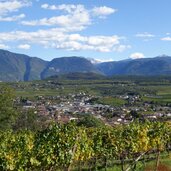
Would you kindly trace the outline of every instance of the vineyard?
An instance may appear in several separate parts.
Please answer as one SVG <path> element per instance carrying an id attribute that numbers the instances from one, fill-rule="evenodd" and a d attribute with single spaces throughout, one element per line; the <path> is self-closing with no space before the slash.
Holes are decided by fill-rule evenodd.
<path id="1" fill-rule="evenodd" d="M 158 167 L 160 156 L 164 154 L 169 154 L 169 150 L 171 149 L 171 127 L 168 123 L 150 122 L 141 123 L 137 122 L 124 126 L 97 128 L 91 128 L 79 127 L 73 122 L 66 124 L 52 124 L 45 129 L 35 133 L 27 130 L 15 132 L 11 131 L 5 131 L 0 133 L 0 170 L 15 170 L 19 171 L 26 170 L 34 171 L 39 170 L 45 171 L 49 170 L 98 170 L 102 169 L 107 170 L 108 167 L 112 167 L 116 165 L 123 171 L 136 170 L 138 161 L 142 163 L 142 170 L 149 158 L 154 158 L 156 164 L 156 168 Z"/>

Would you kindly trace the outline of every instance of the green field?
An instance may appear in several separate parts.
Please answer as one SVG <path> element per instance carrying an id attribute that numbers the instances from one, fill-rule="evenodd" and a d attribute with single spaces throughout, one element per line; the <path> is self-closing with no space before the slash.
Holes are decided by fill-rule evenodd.
<path id="1" fill-rule="evenodd" d="M 51 80 L 37 81 L 29 82 L 9 83 L 9 85 L 13 87 L 16 92 L 16 96 L 33 98 L 37 96 L 50 96 L 65 95 L 77 93 L 82 92 L 96 96 L 105 97 L 104 99 L 100 98 L 100 102 L 104 104 L 115 105 L 121 105 L 126 104 L 124 100 L 116 98 L 119 95 L 125 95 L 130 93 L 133 94 L 138 94 L 142 97 L 142 101 L 147 101 L 151 102 L 164 104 L 171 103 L 171 77 L 153 77 L 155 78 L 149 77 L 132 77 L 127 76 L 123 77 L 114 77 L 109 79 L 89 80 L 68 80 L 64 79 L 56 80 Z"/>

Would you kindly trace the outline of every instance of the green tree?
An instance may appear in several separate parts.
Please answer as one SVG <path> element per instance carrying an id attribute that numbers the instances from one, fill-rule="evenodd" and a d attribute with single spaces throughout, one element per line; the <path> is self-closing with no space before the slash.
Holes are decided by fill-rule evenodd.
<path id="1" fill-rule="evenodd" d="M 84 126 L 88 128 L 89 127 L 104 127 L 105 123 L 104 125 L 104 122 L 94 116 L 90 114 L 85 114 L 82 119 L 78 122 L 78 126 Z"/>
<path id="2" fill-rule="evenodd" d="M 131 110 L 130 113 L 131 116 L 136 119 L 139 119 L 143 116 L 135 110 Z"/>
<path id="3" fill-rule="evenodd" d="M 14 124 L 17 117 L 17 112 L 15 108 L 14 107 L 14 91 L 12 89 L 5 85 L 1 86 L 0 87 L 0 128 L 1 130 L 10 129 L 13 125 Z"/>
<path id="4" fill-rule="evenodd" d="M 21 111 L 19 115 L 13 128 L 15 129 L 13 130 L 20 130 L 25 129 L 33 131 L 37 131 L 37 130 L 41 129 L 42 124 L 40 118 L 39 120 L 38 116 L 33 109 L 29 109 L 25 111 Z"/>

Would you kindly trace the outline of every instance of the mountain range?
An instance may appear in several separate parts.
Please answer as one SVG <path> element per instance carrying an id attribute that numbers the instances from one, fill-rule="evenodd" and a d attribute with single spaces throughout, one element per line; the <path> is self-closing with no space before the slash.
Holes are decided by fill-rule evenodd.
<path id="1" fill-rule="evenodd" d="M 32 57 L 22 54 L 13 53 L 5 50 L 0 50 L 0 81 L 24 81 L 37 80 L 44 79 L 48 77 L 58 75 L 78 72 L 86 73 L 90 72 L 99 74 L 107 76 L 120 75 L 142 75 L 146 76 L 159 75 L 171 75 L 171 57 L 167 56 L 163 56 L 151 58 L 131 59 L 119 61 L 97 63 L 89 59 L 82 57 L 66 57 L 56 58 L 50 61 L 46 61 L 36 57 Z"/>

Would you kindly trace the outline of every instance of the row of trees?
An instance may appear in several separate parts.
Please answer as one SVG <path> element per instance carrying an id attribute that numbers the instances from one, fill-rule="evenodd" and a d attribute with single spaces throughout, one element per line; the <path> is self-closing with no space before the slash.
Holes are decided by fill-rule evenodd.
<path id="1" fill-rule="evenodd" d="M 136 162 L 144 155 L 149 152 L 155 151 L 158 155 L 162 152 L 170 148 L 171 142 L 171 127 L 166 123 L 152 122 L 154 123 L 147 122 L 145 123 L 135 123 L 125 126 L 121 126 L 114 128 L 109 127 L 97 128 L 92 128 L 78 127 L 75 123 L 63 124 L 53 124 L 44 130 L 34 133 L 30 131 L 21 131 L 17 132 L 7 131 L 0 132 L 0 170 L 56 170 L 61 168 L 63 170 L 72 170 L 73 165 L 80 162 L 85 163 L 90 160 L 94 162 L 94 169 L 97 165 L 96 163 L 98 159 L 102 159 L 104 162 L 103 168 L 107 166 L 107 161 L 111 159 L 114 160 L 119 160 L 123 170 L 129 170 L 129 168 L 124 168 L 124 164 L 127 159 L 131 160 L 130 167 L 136 166 Z"/>

